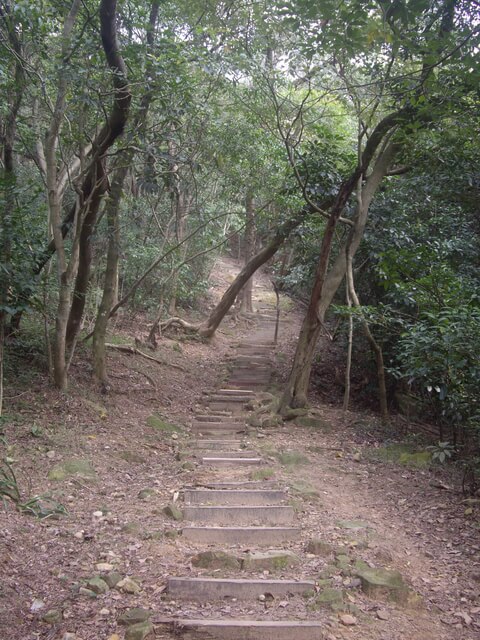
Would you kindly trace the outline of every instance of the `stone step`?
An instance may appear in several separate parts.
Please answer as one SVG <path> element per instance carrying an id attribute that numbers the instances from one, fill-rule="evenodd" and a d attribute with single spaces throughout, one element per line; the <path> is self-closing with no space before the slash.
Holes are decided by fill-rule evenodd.
<path id="1" fill-rule="evenodd" d="M 209 457 L 205 456 L 201 456 L 201 463 L 210 467 L 227 467 L 234 466 L 241 467 L 255 465 L 263 465 L 264 461 L 261 457 L 251 457 L 247 458 L 239 457 L 217 457 L 213 456 Z"/>
<path id="2" fill-rule="evenodd" d="M 204 578 L 173 577 L 168 579 L 167 590 L 170 595 L 176 598 L 185 598 L 197 601 L 215 600 L 228 598 L 247 599 L 255 599 L 264 594 L 270 594 L 274 597 L 286 597 L 290 595 L 300 595 L 315 589 L 315 582 L 311 580 L 290 580 L 268 579 L 259 580 L 251 579 L 226 579 Z"/>
<path id="3" fill-rule="evenodd" d="M 242 404 L 227 402 L 217 402 L 212 401 L 209 405 L 209 407 L 213 409 L 220 408 L 227 408 L 227 407 L 234 412 L 238 413 L 242 413 L 244 410 L 244 405 Z"/>
<path id="4" fill-rule="evenodd" d="M 236 390 L 234 391 L 229 389 L 223 388 L 222 388 L 217 391 L 218 394 L 222 395 L 226 395 L 245 396 L 249 399 L 255 397 L 255 393 L 250 390 Z"/>
<path id="5" fill-rule="evenodd" d="M 235 422 L 233 423 L 241 422 L 242 418 L 238 416 L 228 415 L 222 416 L 224 415 L 212 414 L 196 414 L 194 420 L 197 422 L 225 422 L 230 423 Z"/>
<path id="6" fill-rule="evenodd" d="M 192 423 L 192 429 L 197 430 L 207 429 L 213 431 L 211 430 L 236 431 L 241 431 L 245 429 L 245 420 L 234 422 L 235 421 L 201 422 L 203 421 L 198 422 L 196 421 Z"/>
<path id="7" fill-rule="evenodd" d="M 271 546 L 275 543 L 281 543 L 297 539 L 300 534 L 300 529 L 293 527 L 220 527 L 216 526 L 208 527 L 191 526 L 183 528 L 182 533 L 184 538 L 190 541 L 204 544 L 215 543 L 221 544 L 259 546 Z"/>
<path id="8" fill-rule="evenodd" d="M 184 490 L 184 500 L 186 504 L 205 504 L 241 506 L 246 505 L 271 505 L 280 504 L 286 500 L 287 494 L 281 490 L 255 489 L 214 490 L 204 489 Z"/>
<path id="9" fill-rule="evenodd" d="M 199 439 L 191 441 L 188 443 L 190 447 L 194 449 L 209 450 L 224 450 L 228 448 L 236 449 L 240 449 L 242 445 L 242 441 L 234 438 L 234 434 L 231 439 L 226 438 L 220 439 Z"/>
<path id="10" fill-rule="evenodd" d="M 228 449 L 220 450 L 209 450 L 201 449 L 198 451 L 193 451 L 192 453 L 195 457 L 199 458 L 199 457 L 211 460 L 220 459 L 251 459 L 255 459 L 259 457 L 258 452 L 250 450 L 232 450 Z"/>
<path id="11" fill-rule="evenodd" d="M 192 506 L 186 505 L 184 508 L 184 520 L 189 521 L 233 525 L 251 525 L 255 524 L 274 525 L 283 525 L 292 523 L 294 519 L 294 509 L 290 506 L 208 506 Z"/>
<path id="12" fill-rule="evenodd" d="M 224 619 L 197 619 L 182 619 L 178 618 L 169 620 L 154 620 L 155 624 L 173 632 L 175 637 L 180 636 L 187 639 L 209 638 L 221 640 L 324 640 L 325 623 L 317 621 L 267 621 Z"/>
<path id="13" fill-rule="evenodd" d="M 234 391 L 232 389 L 230 393 L 223 395 L 220 393 L 214 393 L 207 395 L 206 399 L 209 403 L 214 402 L 242 404 L 246 404 L 251 398 L 246 396 L 242 393 L 238 394 Z"/>
<path id="14" fill-rule="evenodd" d="M 265 480 L 263 481 L 244 481 L 222 482 L 213 482 L 203 483 L 191 488 L 197 488 L 199 487 L 217 490 L 224 489 L 230 490 L 239 489 L 270 489 L 275 490 L 279 489 L 279 482 L 272 480 Z"/>

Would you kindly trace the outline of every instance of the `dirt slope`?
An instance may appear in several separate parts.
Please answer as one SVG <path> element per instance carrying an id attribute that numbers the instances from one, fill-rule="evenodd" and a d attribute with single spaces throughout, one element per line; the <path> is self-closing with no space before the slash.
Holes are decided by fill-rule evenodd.
<path id="1" fill-rule="evenodd" d="M 40 519 L 17 512 L 7 499 L 0 513 L 0 639 L 19 640 L 50 638 L 92 640 L 123 637 L 125 629 L 116 623 L 120 615 L 132 606 L 146 607 L 163 616 L 176 608 L 163 593 L 166 576 L 191 570 L 188 547 L 180 539 L 165 533 L 181 527 L 163 514 L 163 508 L 196 473 L 178 454 L 188 437 L 188 428 L 201 395 L 220 386 L 228 372 L 228 358 L 237 339 L 251 332 L 250 323 L 227 321 L 211 344 L 171 337 L 163 339 L 155 356 L 165 365 L 118 353 L 111 353 L 111 391 L 100 396 L 92 384 L 87 354 L 80 354 L 72 372 L 72 390 L 66 397 L 52 390 L 34 366 L 6 388 L 8 421 L 4 427 L 5 443 L 2 451 L 12 462 L 23 497 L 46 494 L 66 507 L 69 516 Z M 458 479 L 442 470 L 418 469 L 380 460 L 373 455 L 386 436 L 372 415 L 352 413 L 345 417 L 336 405 L 317 405 L 324 424 L 319 430 L 288 423 L 251 433 L 252 442 L 262 450 L 275 479 L 299 487 L 293 498 L 304 528 L 301 542 L 292 546 L 304 556 L 298 574 L 325 575 L 347 591 L 352 605 L 358 609 L 356 626 L 342 627 L 335 612 L 323 609 L 313 613 L 325 620 L 329 638 L 392 640 L 429 640 L 434 638 L 474 640 L 480 633 L 480 553 L 478 505 L 463 504 Z M 332 567 L 332 558 L 310 557 L 303 552 L 306 541 L 319 537 L 352 561 L 398 569 L 421 598 L 419 607 L 406 609 L 363 596 L 342 569 Z M 129 576 L 142 588 L 136 595 L 113 589 L 94 598 L 85 591 L 86 582 L 106 569 L 98 563 L 110 564 L 122 577 Z M 300 320 L 299 312 L 284 300 L 281 337 L 276 359 L 279 386 L 286 370 Z M 213 304 L 240 267 L 226 258 L 217 264 L 207 305 Z M 141 340 L 146 330 L 138 321 L 115 328 L 116 339 Z M 301 613 L 294 601 L 286 607 L 274 602 L 279 617 L 290 606 L 289 616 Z M 338 523 L 345 520 L 361 521 L 365 526 L 351 530 Z M 282 451 L 298 453 L 283 465 L 278 456 Z M 265 611 L 265 604 L 257 602 L 250 606 L 255 614 Z M 205 606 L 198 615 L 212 615 L 212 607 Z M 234 611 L 236 602 L 222 605 Z"/>

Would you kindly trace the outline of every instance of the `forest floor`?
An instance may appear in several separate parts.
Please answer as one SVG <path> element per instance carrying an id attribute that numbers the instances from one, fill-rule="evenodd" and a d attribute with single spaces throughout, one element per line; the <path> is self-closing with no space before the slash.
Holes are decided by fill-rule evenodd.
<path id="1" fill-rule="evenodd" d="M 399 463 L 397 441 L 405 437 L 405 420 L 395 419 L 387 430 L 373 413 L 356 408 L 344 415 L 335 390 L 322 387 L 322 395 L 310 398 L 322 423 L 321 428 L 302 427 L 291 421 L 272 428 L 251 429 L 248 443 L 263 454 L 271 478 L 288 487 L 302 529 L 301 538 L 288 546 L 302 557 L 294 576 L 328 580 L 331 586 L 343 590 L 355 623 L 343 625 L 337 612 L 296 596 L 283 601 L 228 602 L 196 604 L 175 602 L 164 590 L 169 575 L 200 575 L 190 562 L 194 549 L 173 533 L 183 525 L 167 517 L 163 510 L 183 486 L 200 481 L 204 472 L 179 456 L 189 438 L 189 428 L 203 394 L 221 387 L 228 373 L 228 359 L 239 339 L 250 334 L 256 322 L 229 318 L 210 344 L 177 336 L 162 337 L 155 353 L 139 347 L 163 363 L 111 350 L 110 355 L 111 387 L 107 394 L 100 394 L 92 380 L 87 350 L 80 352 L 71 370 L 71 392 L 64 394 L 52 390 L 34 352 L 13 364 L 18 370 L 14 381 L 7 379 L 2 457 L 8 456 L 24 500 L 35 495 L 50 496 L 39 503 L 45 509 L 62 503 L 68 514 L 39 519 L 19 511 L 7 498 L 0 509 L 0 640 L 119 640 L 126 630 L 116 622 L 126 610 L 139 606 L 153 611 L 153 619 L 183 612 L 184 617 L 204 618 L 236 616 L 259 619 L 317 619 L 325 622 L 325 638 L 339 640 L 472 640 L 480 637 L 480 500 L 464 501 L 460 472 L 452 466 L 417 466 Z M 365 596 L 349 570 L 358 561 L 399 571 L 417 596 L 405 606 Z M 301 319 L 301 311 L 286 298 L 282 299 L 281 338 L 272 361 L 278 390 L 285 377 Z M 216 264 L 205 308 L 213 305 L 240 268 L 234 260 L 224 258 Z M 140 590 L 134 593 L 117 588 L 93 595 L 87 581 L 106 571 L 117 571 L 122 578 L 131 577 Z M 146 322 L 118 320 L 111 342 L 124 343 L 142 342 L 147 331 Z M 327 543 L 324 557 L 305 552 L 305 544 L 315 538 Z M 258 276 L 255 298 L 272 297 L 266 276 Z M 326 339 L 319 348 L 326 350 L 331 372 L 338 365 Z M 424 457 L 406 456 L 406 462 L 422 464 Z M 417 444 L 410 434 L 406 445 Z"/>

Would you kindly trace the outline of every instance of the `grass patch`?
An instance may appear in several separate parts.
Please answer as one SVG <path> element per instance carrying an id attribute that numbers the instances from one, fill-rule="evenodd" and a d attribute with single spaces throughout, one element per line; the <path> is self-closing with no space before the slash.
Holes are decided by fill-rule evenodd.
<path id="1" fill-rule="evenodd" d="M 316 488 L 308 482 L 301 480 L 297 480 L 291 482 L 289 486 L 291 492 L 295 495 L 304 498 L 309 499 L 318 498 L 320 494 Z"/>
<path id="2" fill-rule="evenodd" d="M 181 431 L 181 427 L 167 422 L 160 416 L 156 414 L 153 414 L 147 418 L 147 425 L 158 431 L 168 434 L 177 433 Z"/>
<path id="3" fill-rule="evenodd" d="M 414 445 L 407 443 L 393 443 L 389 445 L 371 450 L 365 452 L 366 457 L 375 460 L 419 468 L 425 468 L 430 466 L 431 462 L 431 453 L 428 451 L 416 449 Z"/>
<path id="4" fill-rule="evenodd" d="M 300 452 L 296 451 L 282 451 L 274 454 L 277 459 L 282 465 L 287 466 L 294 466 L 301 465 L 309 463 L 309 459 L 305 455 Z"/>
<path id="5" fill-rule="evenodd" d="M 254 481 L 268 480 L 274 476 L 274 469 L 270 468 L 262 468 L 264 469 L 259 469 L 255 470 L 250 473 L 250 479 Z"/>

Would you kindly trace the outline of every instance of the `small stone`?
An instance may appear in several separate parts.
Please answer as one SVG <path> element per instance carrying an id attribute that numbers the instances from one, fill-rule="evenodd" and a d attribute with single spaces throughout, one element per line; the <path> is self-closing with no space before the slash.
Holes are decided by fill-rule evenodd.
<path id="1" fill-rule="evenodd" d="M 356 572 L 359 579 L 360 578 L 362 585 L 362 590 L 369 596 L 379 599 L 395 601 L 400 604 L 406 604 L 410 598 L 411 592 L 405 584 L 402 575 L 397 571 L 393 571 L 380 568 L 375 569 L 371 568 L 364 568 Z"/>
<path id="2" fill-rule="evenodd" d="M 349 614 L 344 614 L 339 617 L 341 623 L 346 626 L 353 626 L 357 624 L 357 619 L 353 616 Z"/>
<path id="3" fill-rule="evenodd" d="M 106 639 L 109 640 L 120 640 L 120 636 L 117 634 L 115 633 L 111 635 Z"/>
<path id="4" fill-rule="evenodd" d="M 120 581 L 116 585 L 116 589 L 117 589 L 125 593 L 135 594 L 140 592 L 141 588 L 132 578 L 127 577 Z"/>
<path id="5" fill-rule="evenodd" d="M 189 461 L 187 461 L 182 464 L 182 469 L 186 471 L 193 471 L 195 468 L 195 464 Z"/>
<path id="6" fill-rule="evenodd" d="M 30 607 L 30 611 L 33 613 L 36 613 L 45 607 L 45 602 L 39 599 L 34 599 Z"/>
<path id="7" fill-rule="evenodd" d="M 106 582 L 110 589 L 112 589 L 122 580 L 122 576 L 119 572 L 115 571 L 111 571 L 106 575 L 102 576 L 102 580 Z"/>
<path id="8" fill-rule="evenodd" d="M 55 458 L 55 451 L 51 450 L 46 453 L 47 458 L 51 459 Z"/>
<path id="9" fill-rule="evenodd" d="M 174 433 L 171 436 L 172 439 L 174 440 L 178 440 L 178 436 L 179 438 L 178 434 Z"/>
<path id="10" fill-rule="evenodd" d="M 101 572 L 106 572 L 111 571 L 115 568 L 114 567 L 112 564 L 104 562 L 101 562 L 96 564 L 96 569 Z"/>
<path id="11" fill-rule="evenodd" d="M 278 605 L 280 608 L 284 608 L 288 607 L 288 601 L 284 600 L 279 602 Z"/>
<path id="12" fill-rule="evenodd" d="M 84 531 L 82 530 L 83 531 L 79 531 L 74 534 L 74 537 L 78 539 L 83 540 L 84 536 Z"/>
<path id="13" fill-rule="evenodd" d="M 174 504 L 170 504 L 163 508 L 163 510 L 164 514 L 176 521 L 179 521 L 183 519 L 183 514 L 181 510 Z"/>
<path id="14" fill-rule="evenodd" d="M 78 590 L 79 595 L 83 595 L 92 598 L 92 599 L 97 597 L 97 594 L 93 591 L 85 587 L 80 587 Z"/>
<path id="15" fill-rule="evenodd" d="M 102 608 L 101 610 L 100 608 L 99 614 L 102 616 L 106 616 L 110 615 L 110 610 L 106 608 Z"/>
<path id="16" fill-rule="evenodd" d="M 95 577 L 87 581 L 86 586 L 88 589 L 99 595 L 105 594 L 109 591 L 109 587 L 106 581 L 99 577 Z"/>
<path id="17" fill-rule="evenodd" d="M 75 633 L 65 632 L 63 636 L 62 635 L 62 640 L 80 640 L 76 634 Z"/>
<path id="18" fill-rule="evenodd" d="M 51 609 L 46 612 L 42 617 L 42 621 L 52 625 L 60 623 L 62 620 L 62 613 L 60 610 L 56 609 Z"/>
<path id="19" fill-rule="evenodd" d="M 154 631 L 153 624 L 149 621 L 142 622 L 132 625 L 127 628 L 125 636 L 125 640 L 144 640 L 149 636 L 153 635 Z"/>
<path id="20" fill-rule="evenodd" d="M 378 619 L 385 621 L 389 620 L 390 619 L 390 615 L 388 611 L 383 609 L 381 610 L 377 610 L 376 614 Z"/>
<path id="21" fill-rule="evenodd" d="M 258 600 L 261 602 L 265 602 L 266 598 L 267 597 L 263 594 L 261 594 L 258 596 Z"/>
<path id="22" fill-rule="evenodd" d="M 132 608 L 123 613 L 118 619 L 117 621 L 119 625 L 130 626 L 134 624 L 142 623 L 148 620 L 152 613 L 148 610 L 143 608 Z"/>
<path id="23" fill-rule="evenodd" d="M 140 500 L 144 501 L 148 500 L 153 496 L 157 494 L 157 492 L 155 489 L 147 488 L 140 491 L 137 496 Z"/>
<path id="24" fill-rule="evenodd" d="M 101 518 L 103 516 L 103 512 L 99 510 L 94 512 L 92 514 L 94 518 Z"/>
<path id="25" fill-rule="evenodd" d="M 362 458 L 361 459 L 361 454 L 362 453 L 358 452 L 353 455 L 353 461 L 358 462 L 360 462 Z"/>

